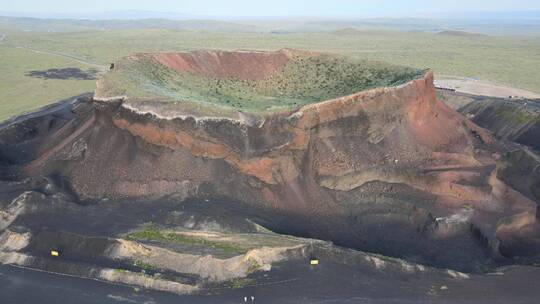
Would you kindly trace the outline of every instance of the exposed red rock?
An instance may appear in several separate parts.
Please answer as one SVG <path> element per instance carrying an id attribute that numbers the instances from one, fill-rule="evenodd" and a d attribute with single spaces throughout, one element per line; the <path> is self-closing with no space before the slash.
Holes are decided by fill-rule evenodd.
<path id="1" fill-rule="evenodd" d="M 151 56 L 164 65 L 177 71 L 186 72 L 191 72 L 198 75 L 216 77 L 235 77 L 241 79 L 247 79 L 256 80 L 263 79 L 284 66 L 290 60 L 290 54 L 285 50 L 274 52 L 260 52 L 202 51 L 198 51 L 191 53 L 163 53 L 152 55 Z"/>
<path id="2" fill-rule="evenodd" d="M 55 145 L 46 145 L 24 168 L 27 175 L 46 175 L 59 172 L 69 180 L 74 191 L 83 198 L 161 197 L 179 195 L 183 197 L 224 197 L 278 213 L 290 221 L 294 230 L 354 247 L 392 255 L 421 256 L 427 260 L 439 260 L 441 252 L 473 255 L 475 241 L 469 238 L 476 231 L 497 256 L 500 242 L 515 241 L 510 235 L 525 224 L 535 231 L 537 202 L 516 192 L 497 176 L 500 155 L 508 150 L 487 132 L 437 100 L 431 71 L 424 76 L 400 86 L 378 88 L 277 113 L 256 114 L 238 112 L 224 116 L 213 113 L 172 115 L 157 101 L 146 101 L 143 106 L 133 100 L 94 101 L 93 110 L 74 118 L 74 121 L 88 121 Z M 260 79 L 284 65 L 290 56 L 285 52 L 204 52 L 189 54 L 154 54 L 156 60 L 172 68 L 210 76 Z M 76 141 L 83 141 L 86 148 L 82 156 L 59 160 L 56 156 L 60 153 L 70 154 Z M 448 226 L 466 227 L 455 238 Z M 507 217 L 513 224 L 498 228 L 497 223 Z M 465 242 L 471 252 L 455 247 Z M 528 214 L 522 226 L 521 214 Z"/>

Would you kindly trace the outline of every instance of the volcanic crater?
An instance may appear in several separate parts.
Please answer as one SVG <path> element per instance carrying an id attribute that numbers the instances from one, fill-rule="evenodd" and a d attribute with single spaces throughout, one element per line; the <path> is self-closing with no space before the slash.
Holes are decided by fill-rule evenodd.
<path id="1" fill-rule="evenodd" d="M 115 63 L 114 69 L 99 81 L 96 95 L 97 99 L 108 99 L 122 96 L 130 100 L 158 100 L 171 102 L 189 107 L 189 103 L 220 108 L 260 114 L 290 110 L 308 104 L 353 94 L 370 88 L 399 85 L 422 76 L 423 72 L 415 69 L 395 66 L 379 62 L 370 62 L 323 54 L 316 54 L 286 49 L 274 52 L 229 51 L 199 51 L 187 53 L 138 54 L 124 58 Z"/>
<path id="2" fill-rule="evenodd" d="M 113 256 L 115 261 L 135 258 L 169 271 L 212 277 L 204 270 L 183 269 L 145 257 L 135 241 L 151 241 L 172 251 L 180 250 L 166 243 L 179 242 L 174 229 L 208 230 L 221 233 L 260 232 L 261 227 L 299 238 L 283 250 L 253 254 L 261 267 L 279 261 L 279 257 L 309 256 L 307 237 L 358 250 L 375 253 L 435 267 L 482 273 L 506 264 L 536 262 L 540 248 L 537 200 L 530 190 L 514 190 L 508 174 L 516 165 L 515 152 L 528 153 L 513 143 L 501 141 L 436 99 L 432 72 L 324 54 L 285 49 L 273 52 L 208 50 L 185 53 L 138 54 L 117 60 L 112 70 L 99 79 L 94 96 L 63 103 L 6 123 L 0 129 L 3 183 L 2 205 L 5 222 L 0 228 L 25 227 L 38 245 L 44 234 L 50 243 L 55 233 L 39 233 L 45 225 L 50 230 L 109 238 L 95 255 Z M 232 275 L 219 273 L 220 281 L 246 275 L 248 266 L 239 262 Z M 125 234 L 141 227 L 144 218 L 154 225 L 124 242 Z M 67 209 L 70 216 L 38 218 L 39 213 Z M 110 254 L 111 238 L 115 238 L 115 255 Z M 151 246 L 156 255 L 173 256 Z M 123 208 L 129 208 L 124 218 L 116 218 Z M 79 222 L 77 229 L 61 223 Z M 74 262 L 82 253 L 72 252 Z M 32 246 L 24 254 L 36 254 Z M 160 210 L 150 208 L 152 201 Z M 83 210 L 92 210 L 86 218 Z"/>

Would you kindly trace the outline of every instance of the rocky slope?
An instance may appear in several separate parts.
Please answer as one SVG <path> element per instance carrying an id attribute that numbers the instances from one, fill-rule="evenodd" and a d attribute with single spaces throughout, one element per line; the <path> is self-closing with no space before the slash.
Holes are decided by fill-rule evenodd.
<path id="1" fill-rule="evenodd" d="M 472 95 L 448 91 L 439 91 L 439 96 L 441 100 L 456 110 L 470 118 L 474 123 L 482 127 L 491 131 L 497 137 L 504 140 L 513 141 L 540 151 L 540 137 L 537 135 L 540 130 L 540 100 L 528 99 L 509 99 L 479 96 Z"/>
<path id="2" fill-rule="evenodd" d="M 511 152 L 520 147 L 498 141 L 487 132 L 441 102 L 436 97 L 432 73 L 428 72 L 400 85 L 371 89 L 279 111 L 247 112 L 232 107 L 209 110 L 207 105 L 196 107 L 157 98 L 149 100 L 127 95 L 115 98 L 100 91 L 107 83 L 101 82 L 95 97 L 57 106 L 37 115 L 8 122 L 0 128 L 2 177 L 11 180 L 3 194 L 3 229 L 15 224 L 20 210 L 17 195 L 28 189 L 49 195 L 52 199 L 73 201 L 79 204 L 107 204 L 121 200 L 164 201 L 219 200 L 221 206 L 240 204 L 237 212 L 276 232 L 331 241 L 338 245 L 391 256 L 439 267 L 448 267 L 462 271 L 481 272 L 519 259 L 528 264 L 538 259 L 539 249 L 538 200 L 534 172 L 529 172 L 532 190 L 522 190 L 511 178 L 515 173 Z M 193 62 L 206 61 L 224 56 L 242 61 L 246 53 L 209 52 L 189 54 Z M 216 77 L 239 77 L 245 75 L 233 69 L 238 66 L 221 64 L 205 71 Z M 191 66 L 171 54 L 157 58 L 171 67 Z M 255 70 L 261 62 L 252 59 L 245 68 Z M 45 176 L 49 182 L 41 184 L 32 179 Z"/>

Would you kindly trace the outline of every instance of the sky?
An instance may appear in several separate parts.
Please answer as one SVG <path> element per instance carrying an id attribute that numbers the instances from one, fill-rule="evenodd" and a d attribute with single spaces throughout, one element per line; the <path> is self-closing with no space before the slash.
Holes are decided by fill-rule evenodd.
<path id="1" fill-rule="evenodd" d="M 95 13 L 117 11 L 149 11 L 173 13 L 198 16 L 251 17 L 276 16 L 390 16 L 425 16 L 441 14 L 450 11 L 517 11 L 540 10 L 540 0 L 325 0 L 183 0 L 40 0 L 0 0 L 0 12 L 12 12 L 45 14 L 68 14 Z"/>

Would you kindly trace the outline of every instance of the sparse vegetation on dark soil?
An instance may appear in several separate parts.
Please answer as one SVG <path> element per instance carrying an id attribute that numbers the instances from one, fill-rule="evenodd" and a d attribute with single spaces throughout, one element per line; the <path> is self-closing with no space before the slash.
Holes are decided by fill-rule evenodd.
<path id="1" fill-rule="evenodd" d="M 185 235 L 173 232 L 160 230 L 159 228 L 152 224 L 146 224 L 144 229 L 130 233 L 126 236 L 129 239 L 141 241 L 149 241 L 168 242 L 203 246 L 221 250 L 225 252 L 234 253 L 242 253 L 246 251 L 246 248 L 235 244 L 223 242 L 212 241 L 197 237 Z"/>

